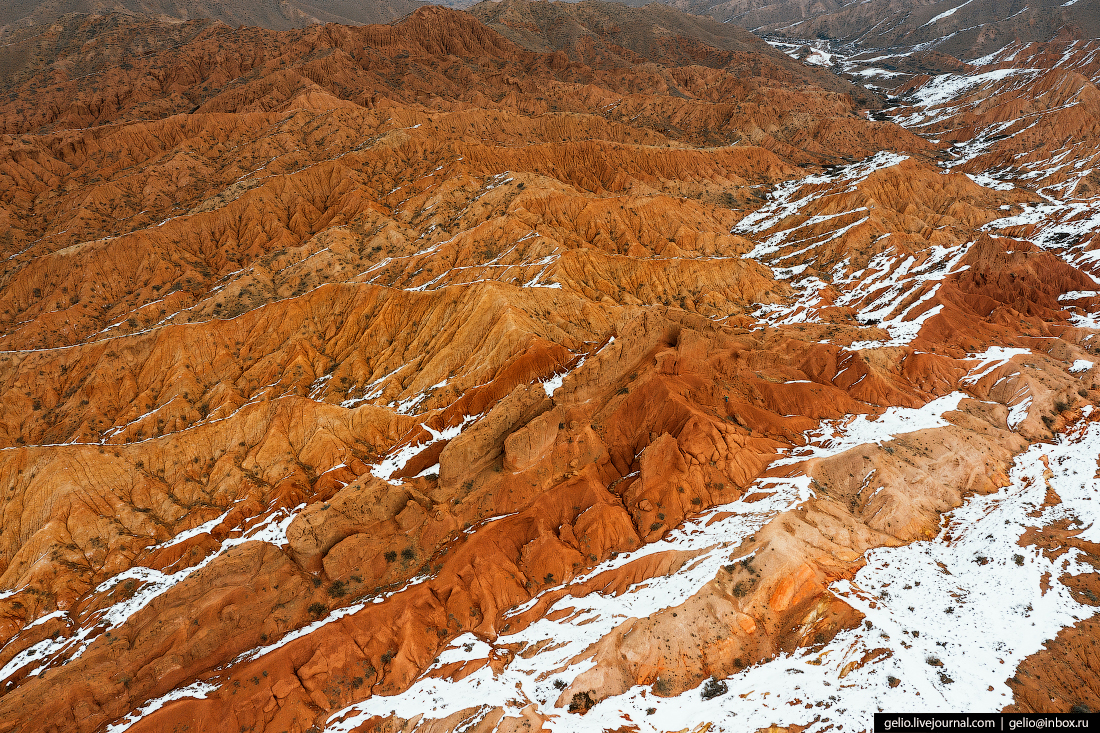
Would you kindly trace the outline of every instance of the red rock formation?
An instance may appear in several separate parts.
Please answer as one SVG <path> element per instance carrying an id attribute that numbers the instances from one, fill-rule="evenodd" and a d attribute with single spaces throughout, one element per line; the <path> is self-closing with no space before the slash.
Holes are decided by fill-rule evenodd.
<path id="1" fill-rule="evenodd" d="M 1088 250 L 1043 246 L 1048 220 L 1017 224 L 1046 199 L 1022 185 L 1010 189 L 938 167 L 937 146 L 897 126 L 856 116 L 851 97 L 755 66 L 747 56 L 597 64 L 522 49 L 465 14 L 431 7 L 392 27 L 318 27 L 283 33 L 194 22 L 171 26 L 129 17 L 73 18 L 18 41 L 34 51 L 5 77 L 9 95 L 1 108 L 5 275 L 0 281 L 0 730 L 211 729 L 458 729 L 479 715 L 486 730 L 537 730 L 547 721 L 595 721 L 609 707 L 693 694 L 709 678 L 731 678 L 785 654 L 818 654 L 864 619 L 837 584 L 856 577 L 871 550 L 937 537 L 943 513 L 1006 485 L 1013 456 L 1071 421 L 1097 393 L 1081 364 L 1094 352 Z M 456 683 L 485 674 L 484 697 L 421 709 L 370 707 L 426 684 Z M 871 649 L 843 667 L 841 677 L 874 667 L 893 652 Z M 577 638 L 536 637 L 547 624 L 569 621 Z M 1037 130 L 1050 152 L 1062 127 Z M 515 689 L 499 699 L 486 690 L 503 679 Z"/>

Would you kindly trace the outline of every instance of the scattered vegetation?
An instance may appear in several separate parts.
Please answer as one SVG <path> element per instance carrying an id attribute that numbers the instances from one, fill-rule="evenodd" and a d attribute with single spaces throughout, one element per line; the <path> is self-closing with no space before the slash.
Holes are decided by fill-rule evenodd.
<path id="1" fill-rule="evenodd" d="M 596 700 L 593 700 L 589 691 L 575 693 L 573 696 L 569 706 L 569 712 L 584 714 L 595 705 Z"/>
<path id="2" fill-rule="evenodd" d="M 712 677 L 706 681 L 701 691 L 701 696 L 703 700 L 709 700 L 728 693 L 728 686 L 726 682 Z"/>

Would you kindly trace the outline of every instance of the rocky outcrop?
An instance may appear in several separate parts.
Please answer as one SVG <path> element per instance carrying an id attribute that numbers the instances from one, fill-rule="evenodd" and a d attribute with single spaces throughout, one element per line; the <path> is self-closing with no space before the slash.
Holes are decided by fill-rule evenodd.
<path id="1" fill-rule="evenodd" d="M 19 42 L 32 49 L 5 78 L 0 307 L 0 730 L 437 730 L 621 729 L 645 718 L 659 731 L 729 720 L 719 698 L 770 711 L 752 675 L 783 673 L 781 715 L 754 727 L 850 724 L 835 696 L 909 689 L 888 667 L 925 637 L 873 626 L 895 589 L 860 587 L 892 554 L 945 544 L 944 516 L 1022 487 L 1017 460 L 1033 443 L 1087 428 L 1096 392 L 1088 186 L 1052 169 L 1041 192 L 1024 176 L 946 157 L 940 135 L 972 123 L 984 131 L 1011 107 L 981 82 L 912 109 L 884 112 L 931 138 L 857 114 L 852 98 L 748 46 L 634 59 L 655 29 L 607 30 L 603 55 L 521 48 L 465 13 L 430 7 L 393 26 L 326 26 L 282 33 L 193 22 L 169 26 L 130 16 L 68 18 Z M 1066 104 L 1088 69 L 1077 71 L 1029 75 L 1037 104 Z M 1090 674 L 1076 647 L 1058 657 L 1060 680 Z M 1036 126 L 1030 146 L 1052 152 L 1066 126 Z M 1087 580 L 1068 570 L 1051 582 L 1087 590 Z M 978 690 L 977 677 L 928 683 Z M 1031 565 L 991 554 L 969 564 Z M 593 3 L 568 11 L 594 25 Z M 803 691 L 817 673 L 830 693 Z M 1019 705 L 1043 707 L 1024 690 Z"/>

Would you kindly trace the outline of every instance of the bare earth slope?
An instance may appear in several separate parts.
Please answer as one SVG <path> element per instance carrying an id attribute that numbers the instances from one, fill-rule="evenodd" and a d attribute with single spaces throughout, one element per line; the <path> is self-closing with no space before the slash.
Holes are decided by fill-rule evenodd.
<path id="1" fill-rule="evenodd" d="M 697 65 L 741 71 L 750 76 L 764 76 L 776 82 L 784 80 L 799 86 L 809 84 L 851 95 L 861 107 L 876 107 L 879 101 L 864 89 L 819 68 L 798 63 L 772 48 L 742 27 L 717 22 L 708 17 L 690 15 L 656 3 L 639 8 L 597 0 L 572 3 L 520 0 L 486 0 L 468 9 L 480 21 L 528 50 L 547 53 L 562 51 L 571 59 L 599 68 L 631 66 L 649 61 L 668 66 Z"/>
<path id="2" fill-rule="evenodd" d="M 1023 1 L 1019 0 L 934 0 L 916 3 L 897 0 L 871 0 L 855 3 L 832 0 L 673 0 L 668 4 L 687 12 L 708 15 L 724 23 L 732 23 L 780 38 L 797 39 L 824 39 L 865 49 L 894 50 L 926 50 L 930 48 L 964 59 L 974 59 L 994 52 L 1015 41 L 1044 43 L 1060 34 L 1081 40 L 1100 37 L 1100 4 L 1095 0 L 1078 0 L 1071 2 L 1056 0 Z"/>
<path id="3" fill-rule="evenodd" d="M 282 32 L 198 20 L 169 24 L 130 15 L 70 16 L 5 48 L 0 138 L 0 731 L 350 731 L 861 730 L 872 709 L 1069 709 L 1095 680 L 1096 541 L 1097 374 L 1097 44 L 1018 45 L 954 75 L 911 79 L 903 103 L 872 114 L 839 84 L 770 51 L 675 43 L 647 56 L 654 27 L 594 34 L 611 12 L 587 2 L 567 15 L 587 29 L 555 38 L 539 4 L 509 5 L 491 22 L 514 29 L 527 12 L 538 19 L 524 48 L 467 13 L 425 7 L 394 26 L 318 26 Z"/>
<path id="4" fill-rule="evenodd" d="M 232 26 L 248 25 L 283 30 L 321 23 L 363 24 L 392 22 L 414 11 L 424 4 L 415 0 L 226 0 L 8 0 L 0 6 L 0 38 L 20 28 L 48 25 L 67 15 L 74 13 L 88 14 L 117 12 L 145 16 L 169 22 L 203 19 L 214 19 Z"/>

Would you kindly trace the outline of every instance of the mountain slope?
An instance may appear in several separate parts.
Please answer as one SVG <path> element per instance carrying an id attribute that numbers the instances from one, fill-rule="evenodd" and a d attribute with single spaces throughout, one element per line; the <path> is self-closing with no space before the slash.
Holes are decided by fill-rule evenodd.
<path id="1" fill-rule="evenodd" d="M 648 24 L 608 35 L 594 61 L 523 48 L 468 14 L 430 6 L 391 26 L 318 26 L 282 32 L 202 20 L 171 24 L 131 15 L 69 16 L 47 28 L 21 30 L 7 57 L 0 122 L 0 731 L 511 731 L 860 730 L 874 709 L 1062 709 L 1094 703 L 1098 566 L 1095 489 L 1100 430 L 1098 371 L 1097 44 L 1019 44 L 947 75 L 910 77 L 875 114 L 771 51 L 642 52 L 663 33 Z M 588 34 L 613 11 L 589 6 L 575 16 Z M 533 37 L 555 39 L 545 18 Z"/>
<path id="2" fill-rule="evenodd" d="M 809 84 L 852 95 L 862 107 L 876 107 L 879 101 L 864 89 L 817 68 L 798 63 L 778 52 L 741 27 L 716 22 L 709 18 L 689 15 L 655 3 L 640 7 L 631 7 L 618 3 L 594 0 L 572 3 L 520 0 L 486 0 L 468 9 L 480 21 L 526 49 L 542 53 L 563 52 L 572 60 L 599 68 L 629 67 L 647 61 L 669 66 L 701 65 L 713 68 L 726 68 L 750 76 L 789 80 L 798 85 Z"/>
<path id="3" fill-rule="evenodd" d="M 200 19 L 214 19 L 232 26 L 248 25 L 280 30 L 298 28 L 317 23 L 365 24 L 393 22 L 424 4 L 415 0 L 262 0 L 245 2 L 196 0 L 11 0 L 0 7 L 0 38 L 18 28 L 47 25 L 68 14 L 77 13 L 83 14 L 120 12 L 146 16 L 164 21 L 182 21 Z"/>
<path id="4" fill-rule="evenodd" d="M 737 0 L 716 3 L 709 0 L 675 0 L 671 4 L 688 12 L 703 14 L 777 37 L 800 39 L 828 39 L 839 44 L 852 44 L 859 49 L 934 50 L 964 59 L 974 59 L 996 51 L 1014 41 L 1046 42 L 1060 35 L 1068 39 L 1088 39 L 1100 36 L 1100 7 L 1095 0 L 1023 2 L 1019 0 L 943 0 L 916 4 L 887 0 L 852 3 L 821 1 L 812 3 L 788 1 L 764 2 Z"/>

